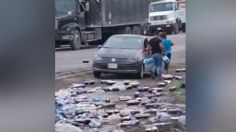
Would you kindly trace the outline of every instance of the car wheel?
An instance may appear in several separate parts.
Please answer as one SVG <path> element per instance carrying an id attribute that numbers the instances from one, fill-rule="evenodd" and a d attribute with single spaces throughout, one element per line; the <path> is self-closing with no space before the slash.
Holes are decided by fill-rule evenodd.
<path id="1" fill-rule="evenodd" d="M 101 76 L 101 72 L 94 71 L 93 74 L 95 78 L 100 78 Z"/>
<path id="2" fill-rule="evenodd" d="M 76 50 L 80 49 L 81 43 L 81 37 L 80 32 L 76 29 L 74 30 L 73 31 L 73 37 L 74 35 L 73 40 L 71 46 L 72 49 L 75 50 Z"/>
<path id="3" fill-rule="evenodd" d="M 144 66 L 142 65 L 140 70 L 138 74 L 138 78 L 141 79 L 145 78 L 144 77 Z"/>

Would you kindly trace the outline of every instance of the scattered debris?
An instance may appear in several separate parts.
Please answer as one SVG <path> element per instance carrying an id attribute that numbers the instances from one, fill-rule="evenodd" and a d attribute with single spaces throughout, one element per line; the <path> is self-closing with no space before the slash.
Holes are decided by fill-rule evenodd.
<path id="1" fill-rule="evenodd" d="M 167 113 L 163 112 L 157 112 L 155 120 L 157 123 L 169 122 L 171 120 L 171 116 Z"/>
<path id="2" fill-rule="evenodd" d="M 95 83 L 95 81 L 93 80 L 88 80 L 90 81 L 85 81 L 84 84 L 87 85 L 94 85 Z"/>
<path id="3" fill-rule="evenodd" d="M 152 126 L 150 127 L 145 129 L 145 132 L 158 132 L 158 128 L 156 126 Z"/>
<path id="4" fill-rule="evenodd" d="M 84 59 L 83 58 L 82 63 L 89 63 L 90 60 L 88 59 Z"/>
<path id="5" fill-rule="evenodd" d="M 148 91 L 149 87 L 139 87 L 138 90 L 140 92 L 144 92 Z"/>
<path id="6" fill-rule="evenodd" d="M 151 115 L 147 113 L 143 113 L 145 114 L 136 114 L 135 117 L 137 119 L 146 119 L 150 117 L 151 117 Z"/>
<path id="7" fill-rule="evenodd" d="M 84 132 L 78 127 L 76 127 L 70 124 L 65 124 L 67 123 L 64 124 L 59 123 L 55 124 L 55 132 Z"/>
<path id="8" fill-rule="evenodd" d="M 137 100 L 130 100 L 126 102 L 128 106 L 129 105 L 139 105 L 140 102 Z"/>
<path id="9" fill-rule="evenodd" d="M 166 82 L 158 82 L 157 85 L 159 87 L 165 87 L 166 86 Z"/>
<path id="10" fill-rule="evenodd" d="M 120 96 L 119 99 L 121 101 L 127 101 L 132 99 L 132 97 L 130 96 Z"/>
<path id="11" fill-rule="evenodd" d="M 138 125 L 143 127 L 142 131 L 148 132 L 167 131 L 171 131 L 175 129 L 182 130 L 185 128 L 185 105 L 179 104 L 175 104 L 175 96 L 177 88 L 176 86 L 169 87 L 169 91 L 164 87 L 168 84 L 171 84 L 171 79 L 181 80 L 184 78 L 181 76 L 163 75 L 164 81 L 159 83 L 154 87 L 149 87 L 141 85 L 140 82 L 127 80 L 123 81 L 105 80 L 101 80 L 101 86 L 93 87 L 90 86 L 96 84 L 94 80 L 89 80 L 82 83 L 73 84 L 67 89 L 62 89 L 55 93 L 56 113 L 56 123 L 62 125 L 68 125 L 78 129 L 74 131 L 69 128 L 65 129 L 65 131 L 57 131 L 60 132 L 65 132 L 69 131 L 73 132 L 90 131 L 104 131 L 102 126 L 109 125 L 114 125 L 114 128 L 109 128 L 108 132 L 123 132 L 131 126 L 136 126 Z M 107 96 L 100 95 L 100 92 L 106 91 Z M 115 97 L 111 94 L 116 91 L 119 91 Z M 185 88 L 185 81 L 180 87 Z M 144 124 L 149 125 L 144 127 Z M 129 94 L 122 94 L 127 92 Z M 177 125 L 180 128 L 176 128 Z"/>
<path id="12" fill-rule="evenodd" d="M 140 84 L 141 83 L 137 81 L 134 81 L 130 82 L 130 84 L 133 88 L 137 88 Z"/>
<path id="13" fill-rule="evenodd" d="M 171 80 L 165 80 L 163 81 L 167 84 L 170 84 L 171 82 Z"/>
<path id="14" fill-rule="evenodd" d="M 89 127 L 94 128 L 98 128 L 102 127 L 102 122 L 100 120 L 96 119 L 91 119 L 89 125 Z"/>
<path id="15" fill-rule="evenodd" d="M 170 80 L 174 78 L 174 76 L 169 74 L 163 74 L 162 76 L 164 80 Z"/>
<path id="16" fill-rule="evenodd" d="M 131 81 L 130 80 L 126 80 L 122 82 L 126 85 L 129 85 Z"/>
<path id="17" fill-rule="evenodd" d="M 174 76 L 174 79 L 178 80 L 182 80 L 184 78 L 181 76 Z"/>
<path id="18" fill-rule="evenodd" d="M 115 108 L 116 104 L 114 103 L 106 103 L 102 104 L 103 108 Z"/>
<path id="19" fill-rule="evenodd" d="M 175 86 L 171 86 L 169 89 L 170 93 L 171 92 L 177 91 L 177 87 Z"/>
<path id="20" fill-rule="evenodd" d="M 176 72 L 186 72 L 186 68 L 178 68 L 180 69 L 176 69 Z"/>
<path id="21" fill-rule="evenodd" d="M 140 97 L 140 92 L 135 92 L 134 95 L 134 97 Z"/>

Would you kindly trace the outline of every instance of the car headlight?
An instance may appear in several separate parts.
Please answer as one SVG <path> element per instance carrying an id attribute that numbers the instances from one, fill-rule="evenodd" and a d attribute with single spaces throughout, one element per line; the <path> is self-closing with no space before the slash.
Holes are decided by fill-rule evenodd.
<path id="1" fill-rule="evenodd" d="M 102 60 L 102 57 L 96 54 L 94 57 L 94 61 L 98 61 Z"/>

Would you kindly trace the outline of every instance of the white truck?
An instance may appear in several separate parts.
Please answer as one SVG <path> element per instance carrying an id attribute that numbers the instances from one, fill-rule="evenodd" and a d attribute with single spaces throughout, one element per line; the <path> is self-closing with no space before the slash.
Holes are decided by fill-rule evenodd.
<path id="1" fill-rule="evenodd" d="M 185 31 L 185 8 L 182 8 L 184 3 L 184 7 L 185 5 L 185 1 L 168 0 L 161 0 L 157 2 L 151 2 L 149 6 L 149 32 L 153 32 L 157 30 L 157 31 L 162 32 L 164 31 L 168 33 L 166 34 L 176 34 L 180 32 L 180 30 Z M 179 4 L 180 5 L 182 6 L 180 10 L 179 8 Z"/>

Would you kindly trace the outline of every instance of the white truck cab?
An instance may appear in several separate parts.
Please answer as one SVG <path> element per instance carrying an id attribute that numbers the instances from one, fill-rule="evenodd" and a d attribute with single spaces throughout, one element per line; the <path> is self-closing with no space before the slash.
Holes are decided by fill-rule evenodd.
<path id="1" fill-rule="evenodd" d="M 150 3 L 149 8 L 149 31 L 152 32 L 156 30 L 161 31 L 159 32 L 164 31 L 168 33 L 169 34 L 173 34 L 171 33 L 177 34 L 182 28 L 182 20 L 184 16 L 179 16 L 181 15 L 179 12 L 179 5 L 177 1 L 175 0 L 160 0 L 162 1 L 154 2 Z"/>

